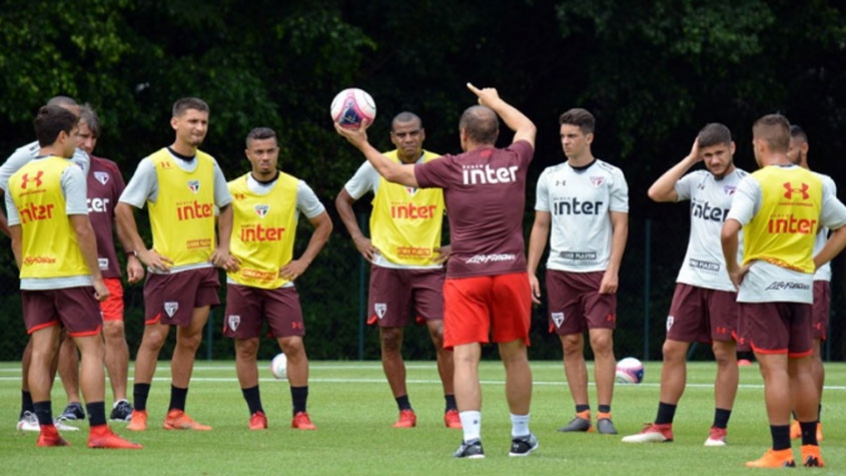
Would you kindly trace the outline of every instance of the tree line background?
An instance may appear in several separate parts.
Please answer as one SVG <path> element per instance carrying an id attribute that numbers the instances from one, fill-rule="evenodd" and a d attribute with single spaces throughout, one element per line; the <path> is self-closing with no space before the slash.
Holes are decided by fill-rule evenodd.
<path id="1" fill-rule="evenodd" d="M 621 274 L 616 354 L 660 359 L 666 313 L 688 236 L 687 206 L 650 203 L 645 190 L 663 172 L 687 154 L 697 131 L 708 122 L 723 122 L 732 130 L 738 147 L 734 162 L 746 170 L 756 169 L 750 146 L 752 121 L 776 110 L 804 127 L 810 137 L 810 166 L 842 183 L 846 101 L 846 15 L 842 2 L 765 0 L 557 0 L 419 2 L 318 0 L 308 1 L 90 0 L 41 2 L 6 0 L 0 9 L 0 156 L 33 139 L 31 120 L 37 108 L 53 95 L 64 94 L 93 105 L 105 128 L 95 153 L 118 162 L 127 180 L 141 158 L 174 140 L 169 124 L 171 104 L 179 97 L 200 96 L 211 105 L 210 131 L 202 148 L 215 156 L 229 180 L 249 171 L 243 154 L 245 134 L 255 126 L 272 126 L 280 136 L 280 168 L 307 181 L 326 205 L 337 227 L 329 243 L 299 283 L 312 359 L 379 358 L 377 331 L 367 328 L 359 348 L 359 289 L 366 281 L 358 255 L 334 210 L 333 198 L 364 159 L 334 132 L 327 111 L 333 95 L 345 87 L 359 87 L 373 94 L 380 113 L 369 135 L 374 144 L 389 150 L 389 121 L 398 111 L 411 110 L 422 116 L 427 135 L 425 148 L 438 152 L 458 152 L 457 123 L 460 113 L 474 101 L 464 83 L 497 87 L 502 97 L 526 113 L 538 126 L 537 148 L 527 190 L 526 235 L 532 223 L 535 181 L 543 168 L 565 160 L 559 146 L 557 116 L 570 107 L 586 107 L 598 118 L 593 154 L 622 168 L 630 186 L 630 235 Z M 0 277 L 1 360 L 16 360 L 27 339 L 20 315 L 16 273 L 8 240 L 2 239 Z M 842 361 L 845 348 L 843 258 L 834 262 L 831 357 Z M 534 308 L 532 358 L 560 358 L 560 344 L 546 332 L 545 305 Z M 140 285 L 127 288 L 127 332 L 133 356 L 141 337 L 143 304 Z M 410 358 L 432 358 L 431 346 L 423 328 L 408 331 L 404 353 Z M 205 355 L 231 359 L 231 343 L 220 337 L 222 310 L 217 311 Z M 276 352 L 268 340 L 262 350 L 265 358 Z M 303 226 L 297 246 L 304 246 L 309 229 Z M 370 206 L 362 199 L 356 209 L 363 217 Z M 511 135 L 503 131 L 501 144 L 509 143 Z"/>

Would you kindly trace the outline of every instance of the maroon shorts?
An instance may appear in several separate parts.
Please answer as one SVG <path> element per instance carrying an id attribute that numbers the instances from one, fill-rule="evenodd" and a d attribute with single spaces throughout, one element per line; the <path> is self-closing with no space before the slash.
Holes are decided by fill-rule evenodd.
<path id="1" fill-rule="evenodd" d="M 144 288 L 145 312 L 145 324 L 149 325 L 158 323 L 170 325 L 186 326 L 190 325 L 194 308 L 220 304 L 217 293 L 219 286 L 218 273 L 217 268 L 209 267 L 168 274 L 158 274 L 148 273 Z"/>
<path id="2" fill-rule="evenodd" d="M 765 303 L 739 303 L 739 319 L 738 323 L 740 342 L 748 342 L 754 352 L 765 354 L 782 354 L 787 353 L 789 357 L 794 358 L 809 356 L 813 351 L 813 339 L 811 329 L 811 305 L 802 303 L 784 302 L 767 302 Z"/>
<path id="3" fill-rule="evenodd" d="M 412 316 L 420 323 L 430 320 L 442 320 L 444 305 L 443 291 L 444 281 L 444 269 L 395 269 L 372 265 L 371 270 L 368 305 L 368 324 L 378 323 L 379 327 L 402 327 L 412 322 Z"/>
<path id="4" fill-rule="evenodd" d="M 666 324 L 667 330 L 667 339 L 684 342 L 695 342 L 710 343 L 714 341 L 731 341 L 736 338 L 738 311 L 735 292 L 708 289 L 685 284 L 679 282 L 676 286 Z"/>
<path id="5" fill-rule="evenodd" d="M 499 343 L 522 339 L 528 346 L 531 315 L 531 290 L 529 286 L 527 273 L 523 272 L 503 275 L 483 276 L 455 279 L 446 279 L 444 286 L 444 347 L 448 349 L 458 345 L 473 343 L 486 343 L 492 341 Z"/>
<path id="6" fill-rule="evenodd" d="M 227 300 L 223 333 L 226 337 L 242 339 L 261 337 L 262 333 L 262 324 L 266 321 L 272 337 L 277 338 L 305 335 L 303 319 L 298 293 L 294 286 L 272 289 L 265 289 L 234 284 L 227 284 Z"/>
<path id="7" fill-rule="evenodd" d="M 53 290 L 21 290 L 23 314 L 28 335 L 43 328 L 62 324 L 70 336 L 81 337 L 100 334 L 103 323 L 103 319 L 98 302 L 94 296 L 95 291 L 93 287 L 75 287 Z"/>
<path id="8" fill-rule="evenodd" d="M 600 294 L 598 291 L 605 272 L 596 272 L 580 273 L 552 270 L 548 270 L 546 274 L 546 282 L 549 311 L 549 325 L 550 332 L 555 332 L 559 335 L 579 334 L 589 329 L 600 328 L 614 329 L 616 325 L 616 306 L 617 298 L 616 294 Z"/>
<path id="9" fill-rule="evenodd" d="M 830 294 L 830 283 L 827 281 L 820 280 L 814 282 L 812 312 L 811 321 L 813 330 L 812 333 L 814 339 L 827 340 L 827 329 L 829 324 L 831 299 Z"/>

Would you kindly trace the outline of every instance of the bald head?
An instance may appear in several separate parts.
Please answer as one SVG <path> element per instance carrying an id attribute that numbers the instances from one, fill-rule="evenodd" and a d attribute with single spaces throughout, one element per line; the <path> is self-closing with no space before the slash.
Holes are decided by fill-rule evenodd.
<path id="1" fill-rule="evenodd" d="M 767 144 L 769 151 L 775 153 L 782 153 L 786 154 L 789 148 L 790 138 L 790 125 L 788 120 L 780 114 L 769 114 L 758 119 L 753 125 L 753 140 L 760 140 Z"/>
<path id="2" fill-rule="evenodd" d="M 485 106 L 478 105 L 467 108 L 462 115 L 460 119 L 459 126 L 460 131 L 464 131 L 468 139 L 475 144 L 484 145 L 494 145 L 498 136 L 499 130 L 499 122 L 496 113 L 491 109 Z"/>

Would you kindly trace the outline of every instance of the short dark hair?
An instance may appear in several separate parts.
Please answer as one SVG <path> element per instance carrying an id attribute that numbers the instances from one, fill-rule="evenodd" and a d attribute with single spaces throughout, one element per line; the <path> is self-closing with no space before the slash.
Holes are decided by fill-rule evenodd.
<path id="1" fill-rule="evenodd" d="M 791 138 L 799 138 L 803 141 L 807 143 L 808 142 L 808 138 L 806 133 L 801 126 L 795 124 L 790 126 L 790 134 Z"/>
<path id="2" fill-rule="evenodd" d="M 699 145 L 699 147 L 709 147 L 721 144 L 730 145 L 732 141 L 731 133 L 727 126 L 720 123 L 710 123 L 701 129 L 697 136 Z"/>
<path id="3" fill-rule="evenodd" d="M 391 125 L 392 132 L 395 125 L 399 123 L 408 123 L 413 121 L 417 121 L 421 128 L 423 127 L 421 118 L 417 114 L 408 111 L 404 111 L 396 115 L 393 119 Z"/>
<path id="4" fill-rule="evenodd" d="M 179 117 L 184 114 L 187 110 L 192 109 L 199 111 L 210 113 L 210 109 L 207 103 L 201 99 L 194 97 L 185 97 L 177 100 L 173 105 L 172 112 L 173 117 Z"/>
<path id="5" fill-rule="evenodd" d="M 464 130 L 467 135 L 468 139 L 477 144 L 484 145 L 492 145 L 496 142 L 499 132 L 499 121 L 495 112 L 486 106 L 476 105 L 468 108 L 464 111 L 460 119 L 459 126 L 459 130 Z"/>
<path id="6" fill-rule="evenodd" d="M 78 122 L 78 117 L 72 112 L 60 106 L 54 105 L 48 105 L 40 108 L 34 120 L 34 127 L 36 136 L 41 147 L 45 147 L 55 143 L 61 131 L 70 134 Z"/>
<path id="7" fill-rule="evenodd" d="M 564 124 L 577 126 L 585 134 L 594 134 L 596 121 L 594 116 L 588 111 L 582 108 L 573 108 L 564 112 L 559 118 L 559 125 L 564 125 Z"/>
<path id="8" fill-rule="evenodd" d="M 246 146 L 248 149 L 252 141 L 257 140 L 273 139 L 276 140 L 277 136 L 274 130 L 270 128 L 266 127 L 258 127 L 251 130 L 248 134 L 246 138 Z"/>
<path id="9" fill-rule="evenodd" d="M 789 148 L 790 134 L 790 124 L 786 117 L 780 114 L 769 114 L 757 119 L 753 125 L 753 138 L 765 141 L 772 152 L 781 152 L 786 153 Z"/>
<path id="10" fill-rule="evenodd" d="M 80 120 L 85 121 L 94 138 L 99 138 L 102 130 L 99 118 L 97 114 L 90 105 L 87 103 L 80 107 Z"/>

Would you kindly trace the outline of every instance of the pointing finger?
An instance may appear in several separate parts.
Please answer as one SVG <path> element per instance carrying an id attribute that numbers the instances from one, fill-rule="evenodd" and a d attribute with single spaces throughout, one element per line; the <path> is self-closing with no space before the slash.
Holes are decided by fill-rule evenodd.
<path id="1" fill-rule="evenodd" d="M 471 90 L 474 94 L 479 95 L 481 92 L 481 90 L 480 90 L 473 85 L 472 83 L 468 82 L 466 85 L 470 91 Z"/>

